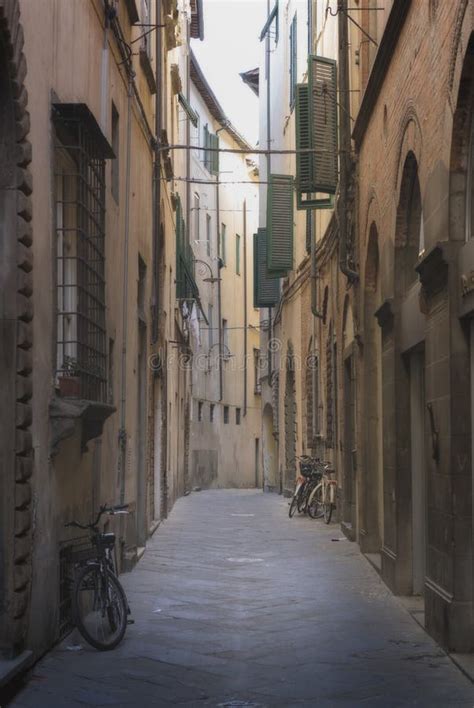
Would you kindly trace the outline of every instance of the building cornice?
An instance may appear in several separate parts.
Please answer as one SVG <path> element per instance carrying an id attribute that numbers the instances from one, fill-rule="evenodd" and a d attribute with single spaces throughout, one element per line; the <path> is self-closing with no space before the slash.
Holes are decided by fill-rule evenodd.
<path id="1" fill-rule="evenodd" d="M 352 134 L 357 149 L 359 149 L 362 143 L 375 106 L 387 73 L 402 29 L 411 7 L 411 0 L 394 0 L 375 59 L 361 103 Z"/>

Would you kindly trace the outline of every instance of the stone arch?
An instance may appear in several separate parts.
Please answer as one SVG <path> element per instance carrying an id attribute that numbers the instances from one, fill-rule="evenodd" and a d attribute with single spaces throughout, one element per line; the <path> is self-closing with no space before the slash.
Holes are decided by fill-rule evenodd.
<path id="1" fill-rule="evenodd" d="M 29 115 L 27 111 L 28 97 L 24 82 L 26 74 L 26 61 L 23 51 L 23 33 L 18 0 L 0 0 L 0 304 L 0 322 L 3 360 L 0 369 L 0 388 L 3 398 L 0 432 L 0 653 L 9 659 L 23 649 L 28 625 L 31 574 L 31 492 L 30 481 L 33 471 L 33 460 L 31 426 L 32 420 L 32 290 L 32 256 L 31 203 L 32 181 L 28 166 L 31 161 L 31 146 L 27 139 L 30 128 Z"/>
<path id="2" fill-rule="evenodd" d="M 474 121 L 472 117 L 474 113 L 474 33 L 471 33 L 467 48 L 464 56 L 464 60 L 458 83 L 458 91 L 453 121 L 453 133 L 451 147 L 450 170 L 450 240 L 463 242 L 466 238 L 468 224 L 466 220 L 469 205 L 467 192 L 468 180 L 468 168 L 474 169 Z M 471 236 L 474 236 L 474 229 L 470 223 Z M 472 189 L 469 198 L 473 202 Z"/>
<path id="3" fill-rule="evenodd" d="M 296 459 L 297 415 L 295 365 L 295 361 L 293 345 L 290 340 L 288 345 L 285 363 L 285 392 L 284 396 L 285 452 L 285 465 L 283 485 L 283 492 L 290 495 L 293 491 L 297 468 Z"/>
<path id="4" fill-rule="evenodd" d="M 457 11 L 453 29 L 448 84 L 448 91 L 449 101 L 453 112 L 456 105 L 459 92 L 459 86 L 464 66 L 465 54 L 470 42 L 471 35 L 474 30 L 474 12 L 467 12 L 469 4 L 469 0 L 461 0 Z"/>
<path id="5" fill-rule="evenodd" d="M 420 185 L 418 175 L 418 163 L 414 153 L 410 150 L 405 159 L 399 193 L 399 200 L 396 217 L 395 246 L 395 296 L 403 296 L 416 281 L 418 277 L 415 268 L 418 263 L 419 256 L 424 247 L 423 236 L 422 203 Z"/>
<path id="6" fill-rule="evenodd" d="M 401 122 L 401 127 L 399 135 L 399 148 L 397 154 L 397 163 L 395 171 L 395 183 L 394 185 L 396 193 L 399 194 L 404 180 L 404 172 L 403 172 L 407 157 L 411 152 L 416 157 L 417 165 L 421 164 L 423 142 L 421 125 L 413 103 L 409 102 L 404 113 L 404 117 Z"/>
<path id="7" fill-rule="evenodd" d="M 364 352 L 362 378 L 362 394 L 364 415 L 361 422 L 363 445 L 363 455 L 359 493 L 359 540 L 363 552 L 380 553 L 383 535 L 383 464 L 382 441 L 382 338 L 375 316 L 381 302 L 379 240 L 377 225 L 373 220 L 368 231 L 367 245 L 364 272 L 363 312 L 364 324 L 364 334 L 363 338 Z"/>

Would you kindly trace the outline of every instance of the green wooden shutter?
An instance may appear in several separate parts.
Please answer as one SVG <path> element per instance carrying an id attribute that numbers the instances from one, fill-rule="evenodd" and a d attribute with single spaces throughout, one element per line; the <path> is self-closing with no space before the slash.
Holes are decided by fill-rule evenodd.
<path id="1" fill-rule="evenodd" d="M 312 175 L 313 189 L 308 191 L 335 194 L 338 180 L 338 149 L 337 126 L 337 80 L 336 61 L 313 55 L 308 58 L 309 113 L 311 138 L 311 146 L 315 151 L 312 163 Z"/>
<path id="2" fill-rule="evenodd" d="M 176 273 L 175 277 L 176 281 L 176 298 L 178 299 L 182 297 L 184 282 L 183 283 L 184 275 L 182 265 L 182 214 L 181 201 L 179 195 L 177 195 L 176 200 Z"/>
<path id="3" fill-rule="evenodd" d="M 257 307 L 271 307 L 278 303 L 280 295 L 280 284 L 278 279 L 269 278 L 267 272 L 267 229 L 259 228 L 257 234 L 256 261 L 257 291 L 256 289 L 257 301 Z"/>
<path id="4" fill-rule="evenodd" d="M 293 222 L 294 218 L 293 207 L 294 200 L 293 191 L 293 177 L 289 175 L 270 175 L 269 180 L 267 199 L 268 258 L 267 264 L 269 271 L 288 271 L 293 269 Z"/>
<path id="5" fill-rule="evenodd" d="M 296 87 L 296 147 L 297 151 L 311 149 L 311 137 L 309 107 L 309 90 L 307 84 L 298 84 Z M 309 192 L 313 191 L 312 175 L 313 175 L 312 160 L 312 153 L 308 152 L 297 152 L 296 157 L 296 186 L 298 191 L 303 192 Z"/>
<path id="6" fill-rule="evenodd" d="M 219 154 L 217 151 L 219 148 L 219 136 L 214 134 L 210 134 L 210 146 L 216 151 L 210 152 L 210 172 L 217 176 L 219 173 Z"/>

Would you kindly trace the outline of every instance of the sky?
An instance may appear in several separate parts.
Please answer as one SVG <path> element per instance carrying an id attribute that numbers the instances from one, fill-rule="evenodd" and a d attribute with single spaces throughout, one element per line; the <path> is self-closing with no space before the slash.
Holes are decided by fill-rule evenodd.
<path id="1" fill-rule="evenodd" d="M 267 0 L 203 0 L 204 14 L 204 41 L 192 40 L 192 48 L 207 79 L 225 113 L 234 125 L 252 144 L 256 143 L 258 135 L 258 100 L 249 87 L 244 84 L 239 74 L 259 66 L 261 47 L 259 36 L 267 17 Z"/>

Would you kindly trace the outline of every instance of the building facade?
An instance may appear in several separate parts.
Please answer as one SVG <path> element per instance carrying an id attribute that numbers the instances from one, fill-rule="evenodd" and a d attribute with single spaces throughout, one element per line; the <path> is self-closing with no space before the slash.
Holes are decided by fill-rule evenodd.
<path id="1" fill-rule="evenodd" d="M 192 54 L 190 103 L 196 117 L 190 145 L 196 148 L 212 147 L 229 152 L 214 152 L 210 149 L 192 149 L 190 158 L 191 194 L 190 236 L 196 260 L 196 275 L 200 294 L 199 321 L 200 335 L 194 341 L 190 462 L 191 487 L 246 487 L 261 486 L 259 429 L 260 425 L 260 399 L 257 376 L 259 361 L 259 316 L 253 302 L 253 236 L 258 226 L 258 186 L 254 183 L 259 172 L 251 158 L 252 148 L 229 121 L 205 78 L 196 58 Z"/>
<path id="2" fill-rule="evenodd" d="M 66 557 L 74 535 L 63 524 L 73 519 L 84 522 L 94 517 L 101 504 L 129 503 L 130 515 L 108 524 L 116 534 L 120 568 L 125 570 L 138 560 L 149 536 L 185 488 L 187 463 L 185 439 L 189 436 L 190 371 L 174 354 L 187 346 L 177 288 L 176 198 L 170 186 L 170 159 L 166 149 L 168 135 L 175 136 L 179 128 L 178 101 L 173 82 L 173 65 L 186 61 L 190 37 L 203 38 L 202 3 L 142 0 L 81 0 L 77 2 L 2 0 L 0 7 L 1 114 L 0 118 L 1 184 L 1 385 L 6 397 L 2 406 L 0 442 L 0 678 L 2 682 L 40 655 L 71 627 Z"/>
<path id="3" fill-rule="evenodd" d="M 296 157 L 274 153 L 261 163 L 261 174 L 294 178 L 293 220 L 286 224 L 286 236 L 276 233 L 282 209 L 271 189 L 262 188 L 259 226 L 267 231 L 266 270 L 258 284 L 263 330 L 260 346 L 268 364 L 262 379 L 263 457 L 266 487 L 291 493 L 297 468 L 296 455 L 307 453 L 332 461 L 338 479 L 338 519 L 347 536 L 358 543 L 394 593 L 411 597 L 429 632 L 448 650 L 473 651 L 473 511 L 471 286 L 472 35 L 473 3 L 411 1 L 348 7 L 344 2 L 330 12 L 323 2 L 275 2 L 262 33 L 262 63 L 260 68 L 261 142 L 273 150 L 300 150 Z M 275 244 L 291 259 L 278 274 Z M 314 163 L 305 159 L 307 147 L 314 151 Z"/>

